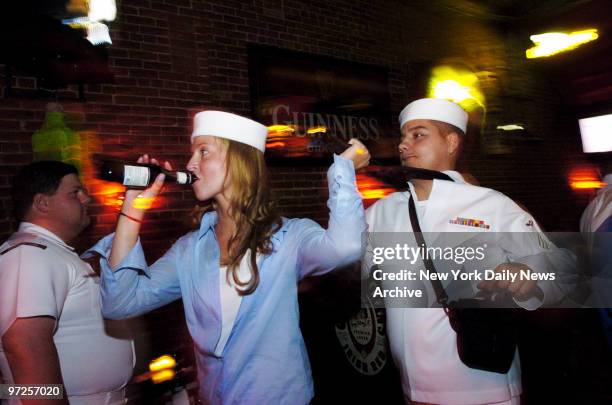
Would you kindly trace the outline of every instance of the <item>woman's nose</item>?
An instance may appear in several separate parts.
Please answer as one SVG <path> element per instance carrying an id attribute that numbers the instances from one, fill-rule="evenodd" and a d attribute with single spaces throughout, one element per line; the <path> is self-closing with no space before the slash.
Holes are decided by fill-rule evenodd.
<path id="1" fill-rule="evenodd" d="M 186 165 L 186 169 L 189 171 L 194 171 L 197 167 L 197 165 L 193 156 L 187 163 Z"/>

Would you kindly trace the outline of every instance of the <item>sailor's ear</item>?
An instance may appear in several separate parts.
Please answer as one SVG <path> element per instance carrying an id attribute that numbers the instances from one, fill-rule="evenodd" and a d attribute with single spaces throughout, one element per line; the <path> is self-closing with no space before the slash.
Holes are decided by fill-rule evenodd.
<path id="1" fill-rule="evenodd" d="M 455 155 L 459 153 L 461 146 L 462 140 L 461 135 L 456 132 L 451 132 L 447 134 L 446 138 L 448 149 L 447 148 L 449 155 Z"/>
<path id="2" fill-rule="evenodd" d="M 31 210 L 42 213 L 48 213 L 50 207 L 50 203 L 49 199 L 51 197 L 47 194 L 41 193 L 39 193 L 34 195 Z"/>

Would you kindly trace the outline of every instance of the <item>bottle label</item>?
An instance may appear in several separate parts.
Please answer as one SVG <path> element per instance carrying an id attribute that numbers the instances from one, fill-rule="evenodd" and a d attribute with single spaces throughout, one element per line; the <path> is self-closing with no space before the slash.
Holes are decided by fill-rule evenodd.
<path id="1" fill-rule="evenodd" d="M 188 181 L 187 174 L 183 172 L 176 172 L 177 178 L 177 183 L 182 184 L 186 184 Z"/>
<path id="2" fill-rule="evenodd" d="M 141 187 L 145 187 L 149 184 L 150 172 L 149 168 L 140 166 L 124 165 L 124 174 L 123 185 L 130 186 Z"/>

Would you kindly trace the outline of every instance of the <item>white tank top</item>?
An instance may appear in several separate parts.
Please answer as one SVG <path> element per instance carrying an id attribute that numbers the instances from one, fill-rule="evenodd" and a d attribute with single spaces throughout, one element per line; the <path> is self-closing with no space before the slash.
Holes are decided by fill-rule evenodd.
<path id="1" fill-rule="evenodd" d="M 242 298 L 238 293 L 239 287 L 234 284 L 233 277 L 229 276 L 229 284 L 227 277 L 227 266 L 220 267 L 219 282 L 220 299 L 221 305 L 222 324 L 221 334 L 213 353 L 220 358 L 229 338 L 236 318 L 239 310 Z M 250 250 L 243 257 L 238 269 L 238 277 L 241 282 L 245 282 L 250 280 L 250 271 L 249 267 L 250 255 Z"/>

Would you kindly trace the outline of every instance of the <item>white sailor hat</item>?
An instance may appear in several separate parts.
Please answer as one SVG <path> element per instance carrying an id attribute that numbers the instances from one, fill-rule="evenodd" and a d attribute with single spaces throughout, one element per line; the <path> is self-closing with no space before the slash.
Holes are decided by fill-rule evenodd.
<path id="1" fill-rule="evenodd" d="M 193 144 L 194 137 L 208 135 L 228 139 L 246 144 L 265 152 L 265 148 L 268 131 L 267 127 L 253 120 L 231 113 L 219 111 L 208 110 L 195 114 L 194 119 L 193 132 L 190 139 Z"/>
<path id="2" fill-rule="evenodd" d="M 424 98 L 412 102 L 405 107 L 401 112 L 399 116 L 400 128 L 407 122 L 411 120 L 420 119 L 434 120 L 444 122 L 453 125 L 462 130 L 465 134 L 467 127 L 468 115 L 464 109 L 457 104 L 448 100 L 431 98 Z"/>

